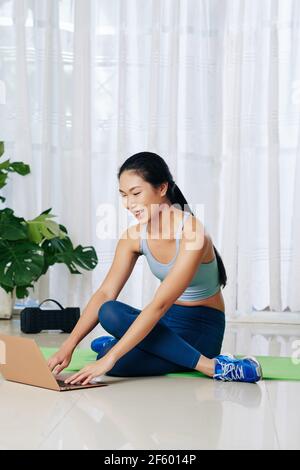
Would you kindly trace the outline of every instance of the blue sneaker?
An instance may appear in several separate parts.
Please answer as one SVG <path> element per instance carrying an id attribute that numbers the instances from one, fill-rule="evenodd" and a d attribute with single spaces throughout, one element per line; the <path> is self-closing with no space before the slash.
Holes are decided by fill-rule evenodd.
<path id="1" fill-rule="evenodd" d="M 97 338 L 92 341 L 90 346 L 93 351 L 97 353 L 99 353 L 103 355 L 103 352 L 107 346 L 107 345 L 111 345 L 112 342 L 116 342 L 118 341 L 115 337 L 111 336 L 102 336 L 98 338 Z"/>
<path id="2" fill-rule="evenodd" d="M 101 350 L 99 346 L 99 352 L 96 359 L 98 360 L 106 354 L 118 341 L 118 340 L 119 339 L 112 337 L 110 339 L 104 342 L 103 340 L 102 348 Z"/>
<path id="3" fill-rule="evenodd" d="M 261 366 L 257 359 L 253 357 L 244 357 L 240 359 L 234 357 L 230 355 L 226 356 L 224 355 L 220 355 L 215 358 L 215 373 L 213 377 L 214 379 L 224 381 L 234 381 L 255 383 L 262 379 L 263 376 Z"/>

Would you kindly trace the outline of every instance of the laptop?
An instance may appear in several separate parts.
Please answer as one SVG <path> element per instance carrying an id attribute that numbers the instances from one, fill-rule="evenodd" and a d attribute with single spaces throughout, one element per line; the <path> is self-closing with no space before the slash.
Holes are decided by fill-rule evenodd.
<path id="1" fill-rule="evenodd" d="M 51 371 L 44 357 L 35 340 L 21 337 L 5 335 L 0 334 L 0 372 L 6 380 L 48 389 L 58 391 L 65 391 L 78 389 L 99 387 L 109 385 L 106 383 L 93 381 L 87 385 L 77 384 L 65 384 L 64 380 L 76 372 L 54 375 Z"/>

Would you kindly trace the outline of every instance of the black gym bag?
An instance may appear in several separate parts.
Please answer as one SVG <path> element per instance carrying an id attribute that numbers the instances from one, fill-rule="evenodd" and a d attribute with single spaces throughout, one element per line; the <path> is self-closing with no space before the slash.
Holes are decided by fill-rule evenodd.
<path id="1" fill-rule="evenodd" d="M 61 330 L 66 333 L 70 333 L 72 331 L 80 317 L 80 307 L 71 307 L 63 308 L 61 304 L 55 300 L 51 299 L 46 299 L 37 307 L 27 307 L 22 310 L 20 314 L 21 320 L 21 330 L 23 333 L 32 334 L 41 332 L 43 330 Z M 41 305 L 48 300 L 56 303 L 61 309 L 40 309 Z"/>

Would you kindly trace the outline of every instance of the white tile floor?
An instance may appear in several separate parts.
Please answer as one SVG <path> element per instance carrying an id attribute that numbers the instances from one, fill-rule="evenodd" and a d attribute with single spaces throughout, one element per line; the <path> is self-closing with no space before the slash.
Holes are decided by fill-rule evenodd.
<path id="1" fill-rule="evenodd" d="M 143 449 L 151 450 L 162 449 L 300 449 L 300 382 L 262 381 L 257 384 L 216 382 L 208 378 L 179 378 L 159 376 L 130 378 L 106 377 L 107 387 L 61 393 L 19 384 L 10 383 L 0 379 L 0 449 L 95 449 L 118 450 Z M 280 355 L 289 355 L 293 350 L 293 341 L 300 337 L 300 325 L 241 325 L 227 323 L 222 352 Z M 40 346 L 59 346 L 67 335 L 53 332 L 24 337 L 33 337 Z M 0 332 L 8 334 L 21 335 L 18 318 L 8 321 L 0 321 Z M 88 343 L 83 341 L 81 347 L 87 347 Z"/>

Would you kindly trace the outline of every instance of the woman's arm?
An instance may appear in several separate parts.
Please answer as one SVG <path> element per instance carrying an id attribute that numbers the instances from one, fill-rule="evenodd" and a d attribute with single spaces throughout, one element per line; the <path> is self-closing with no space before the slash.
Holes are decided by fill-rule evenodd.
<path id="1" fill-rule="evenodd" d="M 86 307 L 77 324 L 66 342 L 67 346 L 75 348 L 80 341 L 98 324 L 98 313 L 102 304 L 106 301 L 116 299 L 127 280 L 132 272 L 139 255 L 135 250 L 135 242 L 132 236 L 135 227 L 131 227 L 123 232 L 117 244 L 114 257 L 113 262 L 104 280 L 99 288 L 92 297 Z"/>
<path id="2" fill-rule="evenodd" d="M 73 353 L 77 345 L 85 335 L 89 333 L 96 325 L 98 320 L 98 311 L 103 303 L 110 299 L 108 295 L 99 288 L 92 296 L 81 316 L 68 338 L 61 346 L 59 350 L 48 359 L 47 363 L 51 371 L 57 374 L 67 367 L 71 361 Z"/>
<path id="3" fill-rule="evenodd" d="M 103 303 L 109 300 L 116 299 L 131 273 L 140 254 L 137 251 L 136 244 L 131 235 L 131 231 L 136 229 L 131 227 L 124 231 L 117 245 L 113 262 L 110 269 L 101 285 L 91 298 L 83 312 L 75 327 L 68 338 L 62 345 L 59 351 L 52 356 L 48 361 L 48 365 L 53 372 L 55 367 L 56 372 L 59 372 L 69 365 L 73 352 L 77 345 L 97 324 L 99 311 Z"/>

